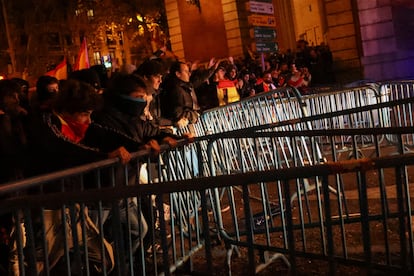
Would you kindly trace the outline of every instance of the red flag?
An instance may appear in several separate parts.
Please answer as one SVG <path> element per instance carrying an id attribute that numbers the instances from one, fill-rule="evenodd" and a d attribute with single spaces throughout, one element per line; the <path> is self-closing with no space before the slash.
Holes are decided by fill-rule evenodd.
<path id="1" fill-rule="evenodd" d="M 45 75 L 52 76 L 58 79 L 58 80 L 67 79 L 67 65 L 66 58 L 64 58 L 62 62 L 57 65 L 54 69 L 49 71 L 45 73 Z"/>
<path id="2" fill-rule="evenodd" d="M 74 71 L 90 68 L 89 59 L 87 46 L 86 39 L 84 36 L 84 38 L 81 45 L 80 50 L 78 54 L 77 59 L 73 68 L 73 72 Z"/>

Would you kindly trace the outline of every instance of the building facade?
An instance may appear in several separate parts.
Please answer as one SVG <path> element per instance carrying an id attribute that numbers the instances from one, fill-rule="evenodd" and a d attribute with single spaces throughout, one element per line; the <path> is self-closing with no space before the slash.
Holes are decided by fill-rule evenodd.
<path id="1" fill-rule="evenodd" d="M 74 65 L 83 39 L 86 39 L 90 65 L 103 64 L 110 70 L 118 70 L 125 64 L 137 63 L 153 52 L 152 41 L 157 39 L 163 35 L 158 20 L 162 12 L 162 0 L 139 2 L 124 0 L 120 1 L 102 0 L 97 1 L 89 0 L 65 1 L 63 4 L 55 1 L 10 1 L 0 0 L 0 62 L 0 74 L 10 77 L 23 77 L 22 72 L 28 72 L 32 82 L 38 77 L 51 69 L 65 59 L 69 66 Z"/>
<path id="2" fill-rule="evenodd" d="M 411 33 L 413 29 L 414 2 L 410 0 L 256 0 L 252 1 L 236 0 L 163 0 L 168 24 L 168 39 L 174 54 L 182 60 L 207 62 L 212 56 L 222 60 L 230 56 L 243 58 L 252 53 L 259 57 L 274 51 L 284 52 L 296 50 L 296 40 L 303 39 L 308 41 L 310 46 L 328 45 L 333 56 L 335 73 L 339 82 L 345 83 L 360 79 L 381 80 L 414 78 L 414 45 Z M 151 54 L 154 48 L 152 35 L 160 32 L 143 28 L 139 29 L 128 28 L 118 29 L 117 25 L 93 26 L 93 9 L 86 11 L 83 16 L 75 15 L 76 8 L 56 6 L 47 14 L 40 9 L 28 10 L 24 20 L 17 17 L 21 12 L 16 9 L 17 2 L 1 1 L 2 5 L 1 19 L 0 54 L 0 74 L 7 73 L 17 76 L 28 67 L 33 76 L 38 76 L 65 57 L 70 64 L 74 63 L 83 37 L 87 37 L 90 65 L 104 63 L 113 70 L 119 69 L 123 64 L 139 64 L 144 56 Z M 135 15 L 132 19 L 144 27 L 148 24 Z M 29 17 L 37 12 L 37 16 Z"/>
<path id="3" fill-rule="evenodd" d="M 219 58 L 245 56 L 247 51 L 262 50 L 261 45 L 269 45 L 269 40 L 264 44 L 251 35 L 252 29 L 273 28 L 276 34 L 273 40 L 279 51 L 296 50 L 296 40 L 304 39 L 314 46 L 323 44 L 328 45 L 332 53 L 337 80 L 343 83 L 361 79 L 368 79 L 377 81 L 393 79 L 414 78 L 414 46 L 411 34 L 414 23 L 411 19 L 414 12 L 414 2 L 407 0 L 271 0 L 242 1 L 232 0 L 205 0 L 187 1 L 165 0 L 172 50 L 180 59 L 192 61 L 197 60 L 205 61 L 212 57 Z M 255 45 L 260 47 L 255 49 Z"/>

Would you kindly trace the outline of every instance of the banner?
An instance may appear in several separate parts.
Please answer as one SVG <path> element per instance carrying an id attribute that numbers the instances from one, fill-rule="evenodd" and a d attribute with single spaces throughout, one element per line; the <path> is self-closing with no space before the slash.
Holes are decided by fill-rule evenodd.
<path id="1" fill-rule="evenodd" d="M 57 78 L 59 80 L 67 79 L 67 65 L 66 58 L 64 58 L 62 62 L 57 65 L 54 69 L 49 71 L 44 74 L 50 76 Z"/>
<path id="2" fill-rule="evenodd" d="M 88 51 L 87 46 L 86 39 L 85 36 L 82 42 L 80 50 L 78 54 L 77 59 L 73 68 L 73 71 L 76 71 L 89 68 L 90 67 L 89 60 Z"/>

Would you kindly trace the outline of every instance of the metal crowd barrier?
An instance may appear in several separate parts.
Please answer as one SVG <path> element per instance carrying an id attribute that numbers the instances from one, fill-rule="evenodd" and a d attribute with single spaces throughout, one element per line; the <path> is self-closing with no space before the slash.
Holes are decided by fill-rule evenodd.
<path id="1" fill-rule="evenodd" d="M 267 93 L 262 93 L 255 96 L 244 99 L 238 102 L 232 103 L 220 108 L 211 109 L 203 113 L 200 118 L 200 123 L 203 127 L 206 133 L 201 135 L 220 133 L 239 129 L 243 129 L 257 126 L 272 123 L 301 118 L 303 117 L 303 111 L 300 105 L 300 94 L 296 89 L 290 88 L 284 88 L 271 91 Z"/>
<path id="2" fill-rule="evenodd" d="M 258 273 L 270 266 L 269 271 L 282 270 L 290 270 L 294 275 L 298 269 L 330 275 L 346 273 L 351 269 L 359 274 L 385 273 L 412 273 L 414 268 L 413 239 L 411 215 L 413 216 L 410 178 L 413 174 L 414 155 L 405 153 L 402 143 L 391 148 L 383 143 L 376 146 L 382 151 L 388 150 L 388 154 L 383 154 L 379 157 L 345 160 L 313 165 L 276 168 L 260 168 L 250 171 L 241 170 L 240 178 L 229 187 L 211 190 L 216 212 L 215 217 L 220 234 L 226 245 L 227 251 L 226 265 L 229 271 L 234 271 L 238 266 L 232 266 L 233 255 L 245 257 L 249 263 L 248 274 Z M 279 137 L 295 138 L 305 136 L 316 138 L 320 136 L 330 136 L 332 141 L 339 136 L 357 137 L 361 135 L 373 136 L 390 135 L 399 136 L 414 132 L 412 128 L 380 128 L 282 132 L 276 131 L 235 132 L 222 140 L 232 139 L 236 140 L 245 139 L 259 140 L 264 137 L 272 140 L 275 145 Z M 312 192 L 304 192 L 302 183 L 306 180 L 316 185 Z M 243 148 L 239 147 L 236 160 L 242 164 Z M 225 205 L 230 205 L 230 211 L 223 213 L 219 211 Z M 330 187 L 334 187 L 338 193 L 332 196 Z M 281 258 L 283 265 L 279 262 L 274 262 Z M 220 191 L 226 190 L 225 197 Z M 292 194 L 298 195 L 292 200 Z M 264 172 L 260 177 L 258 172 Z M 215 161 L 211 158 L 212 166 Z"/>
<path id="3" fill-rule="evenodd" d="M 414 81 L 407 80 L 405 81 L 398 81 L 383 83 L 379 89 L 380 93 L 385 101 L 390 101 L 394 100 L 405 99 L 414 97 Z M 413 126 L 413 108 L 412 104 L 403 106 L 402 108 L 393 108 L 389 110 L 389 124 L 396 127 Z M 403 136 L 403 142 L 406 147 L 412 148 L 414 145 L 414 136 L 409 134 Z M 386 137 L 390 142 L 394 143 L 396 142 L 393 137 Z"/>
<path id="4" fill-rule="evenodd" d="M 301 167 L 322 163 L 328 160 L 335 161 L 341 160 L 356 159 L 364 157 L 377 157 L 388 154 L 389 149 L 385 149 L 384 134 L 373 135 L 375 127 L 391 127 L 389 110 L 394 105 L 388 105 L 387 100 L 383 99 L 378 92 L 377 86 L 364 86 L 322 94 L 301 97 L 295 90 L 290 91 L 277 90 L 238 102 L 225 107 L 211 110 L 203 114 L 200 121 L 204 126 L 199 128 L 199 134 L 208 133 L 219 133 L 222 138 L 230 136 L 239 130 L 244 130 L 248 132 L 253 129 L 264 131 L 276 131 L 284 134 L 273 137 L 259 137 L 255 139 L 249 139 L 242 136 L 236 139 L 227 139 L 215 140 L 207 146 L 203 145 L 203 153 L 207 149 L 210 171 L 206 175 L 219 175 L 253 171 Z M 297 204 L 304 208 L 309 219 L 312 215 L 308 194 L 322 185 L 321 179 L 317 178 L 312 180 L 304 178 L 296 180 L 297 190 L 289 196 L 291 205 L 298 199 Z M 266 196 L 258 199 L 263 205 L 268 204 L 266 210 L 254 215 L 252 219 L 253 227 L 263 227 L 267 216 L 282 214 L 283 206 L 278 205 L 270 206 L 266 184 L 262 183 L 261 194 Z M 289 137 L 285 133 L 295 131 L 300 134 L 309 130 L 325 130 L 321 132 L 326 134 L 328 129 L 363 129 L 358 135 L 321 135 L 310 138 L 300 135 Z M 220 210 L 224 209 L 221 202 L 234 202 L 233 196 L 234 191 L 241 190 L 236 187 L 229 190 L 225 189 L 210 191 L 218 205 L 214 209 L 216 221 L 220 221 Z M 342 203 L 344 211 L 348 209 L 346 200 L 340 198 L 344 193 L 343 180 L 339 178 L 337 184 L 328 187 Z M 386 137 L 396 137 L 389 133 Z M 405 105 L 401 103 L 400 108 Z"/>
<path id="5" fill-rule="evenodd" d="M 59 172 L 0 186 L 0 213 L 13 212 L 14 218 L 18 268 L 30 274 L 43 267 L 46 276 L 61 273 L 65 275 L 92 275 L 97 272 L 102 275 L 168 275 L 178 273 L 205 273 L 220 276 L 224 271 L 237 275 L 271 271 L 307 272 L 311 269 L 321 274 L 339 274 L 349 272 L 350 268 L 357 273 L 366 274 L 381 272 L 406 274 L 413 273 L 414 258 L 413 237 L 411 216 L 413 215 L 410 179 L 412 175 L 414 156 L 399 146 L 392 155 L 370 158 L 287 167 L 265 168 L 206 177 L 162 178 L 190 171 L 193 162 L 184 162 L 182 170 L 176 170 L 177 165 L 169 162 L 170 153 L 189 149 L 184 145 L 158 156 L 163 162 L 151 159 L 158 169 L 158 181 L 151 184 L 128 186 L 113 182 L 104 183 L 128 172 L 114 160 L 107 160 Z M 157 222 L 154 212 L 148 222 L 149 227 L 159 222 L 159 241 L 162 245 L 162 252 L 145 252 L 141 245 L 136 254 L 132 253 L 133 235 L 141 235 L 142 225 L 137 233 L 133 233 L 132 221 L 122 222 L 120 199 L 136 199 L 138 212 L 144 208 L 146 199 L 156 196 L 156 204 L 160 215 Z M 268 139 L 308 137 L 307 142 L 318 136 L 401 135 L 414 132 L 412 128 L 398 128 L 351 129 L 322 131 L 287 131 L 283 133 L 272 129 L 265 131 L 258 129 L 236 131 L 221 138 L 217 135 L 208 137 L 210 143 L 231 139 Z M 201 200 L 197 212 L 179 212 L 179 210 L 192 209 L 191 197 L 179 197 L 180 194 L 197 194 Z M 171 221 L 165 221 L 162 203 L 181 204 L 177 211 L 171 211 Z M 39 248 L 48 248 L 51 243 L 59 248 L 61 256 L 58 262 Z M 312 183 L 322 182 L 311 193 L 305 194 L 301 182 L 305 179 Z M 138 169 L 147 160 L 141 152 L 133 156 L 139 158 L 134 164 Z M 108 206 L 112 212 L 111 224 L 102 224 Z M 97 211 L 98 219 L 94 229 L 90 217 L 91 210 Z M 224 243 L 227 253 L 223 254 L 222 246 L 213 242 L 217 235 Z M 237 265 L 230 265 L 234 251 L 240 259 Z M 67 189 L 66 185 L 74 182 L 82 185 L 77 189 Z M 57 243 L 46 234 L 48 229 L 53 230 Z M 231 207 L 228 212 L 220 213 L 223 203 Z M 335 187 L 339 194 L 332 197 L 330 187 Z M 243 148 L 239 147 L 238 157 L 243 155 Z M 213 211 L 214 221 L 210 218 L 209 210 Z M 175 197 L 181 199 L 175 203 L 170 199 Z M 227 197 L 222 197 L 220 191 L 225 191 Z M 299 195 L 292 201 L 294 192 Z"/>
<path id="6" fill-rule="evenodd" d="M 407 105 L 405 111 L 390 109 L 386 107 L 376 109 L 364 107 L 386 102 L 395 99 L 389 97 L 390 91 L 398 89 L 404 93 L 393 92 L 392 95 L 410 95 L 413 88 L 412 82 L 405 82 L 388 83 L 380 85 L 375 83 L 363 86 L 326 91 L 319 93 L 302 96 L 295 88 L 283 88 L 260 94 L 226 106 L 209 110 L 202 114 L 199 121 L 192 126 L 192 132 L 199 136 L 249 128 L 279 122 L 295 120 L 307 117 L 313 118 L 308 123 L 300 126 L 303 130 L 310 130 L 356 128 L 366 128 L 396 126 L 402 126 L 410 124 L 411 106 Z M 337 137 L 335 142 L 338 153 L 343 155 L 347 154 L 352 158 L 353 152 L 353 142 L 351 137 Z M 375 143 L 365 135 L 354 138 L 362 142 L 365 147 L 373 147 Z M 328 137 L 317 137 L 316 149 L 330 142 Z M 406 146 L 412 144 L 413 137 L 405 136 Z M 386 138 L 390 142 L 394 142 L 391 136 L 376 137 L 381 140 Z M 286 131 L 291 130 L 292 126 L 286 126 L 279 131 Z M 206 145 L 202 144 L 203 153 L 207 150 Z M 359 109 L 359 112 L 347 112 Z M 236 145 L 226 145 L 235 148 Z M 212 173 L 206 171 L 207 176 Z M 331 117 L 330 114 L 338 114 Z M 235 169 L 227 166 L 230 170 Z M 255 156 L 252 151 L 251 156 Z M 319 159 L 324 159 L 321 155 Z M 296 129 L 300 128 L 296 125 Z"/>
<path id="7" fill-rule="evenodd" d="M 397 100 L 410 98 L 414 96 L 414 81 L 410 80 L 405 81 L 395 81 L 380 83 L 370 83 L 370 85 L 360 86 L 350 88 L 338 89 L 320 93 L 308 95 L 302 97 L 306 111 L 305 116 L 327 115 L 331 113 L 361 108 L 359 112 L 349 113 L 345 113 L 341 116 L 332 117 L 326 116 L 312 122 L 312 129 L 331 129 L 354 128 L 387 127 L 413 126 L 412 104 L 408 104 L 394 108 L 387 107 L 376 109 L 370 108 L 365 110 L 363 107 L 387 102 Z M 336 141 L 337 147 L 343 151 L 349 151 L 352 147 L 352 142 L 349 137 L 343 137 L 341 141 Z M 412 147 L 414 138 L 409 134 L 403 136 L 403 144 L 408 148 Z M 364 135 L 357 138 L 363 141 L 367 147 L 373 146 L 373 142 Z M 393 136 L 387 135 L 379 138 L 384 139 L 391 143 L 398 143 Z M 320 144 L 327 141 L 321 136 Z"/>
<path id="8" fill-rule="evenodd" d="M 376 85 L 372 85 L 338 90 L 325 93 L 314 94 L 303 96 L 303 100 L 306 111 L 306 116 L 328 115 L 312 121 L 312 129 L 334 129 L 357 128 L 369 128 L 389 126 L 389 113 L 387 109 L 368 109 L 357 112 L 347 112 L 337 116 L 329 116 L 329 114 L 345 111 L 354 110 L 359 108 L 376 104 L 381 102 L 381 98 L 376 88 Z M 341 137 L 340 140 L 335 141 L 338 150 L 349 152 L 352 148 L 352 144 L 351 137 Z M 368 147 L 373 145 L 373 141 L 369 140 L 368 137 L 363 135 L 357 138 Z M 329 142 L 329 137 L 320 137 L 318 141 L 322 144 Z"/>
<path id="9" fill-rule="evenodd" d="M 200 220 L 203 194 L 196 190 L 186 191 L 169 184 L 169 191 L 163 195 L 159 191 L 164 189 L 163 185 L 172 181 L 181 181 L 194 178 L 194 171 L 201 171 L 202 164 L 192 162 L 186 153 L 191 152 L 199 154 L 196 142 L 190 144 L 182 140 L 176 149 L 166 149 L 157 157 L 149 156 L 148 152 L 142 151 L 133 154 L 133 159 L 127 167 L 119 164 L 116 159 L 106 160 L 50 174 L 0 185 L 0 216 L 11 216 L 13 223 L 13 233 L 10 245 L 12 249 L 10 269 L 17 275 L 56 275 L 60 273 L 67 275 L 166 275 L 182 270 L 187 271 L 192 270 L 192 257 L 205 247 L 203 233 L 208 233 L 208 224 L 207 213 L 203 225 Z M 135 177 L 135 185 L 128 186 L 128 177 Z M 205 261 L 211 264 L 211 258 Z M 145 220 L 140 216 L 145 213 Z M 165 206 L 171 207 L 166 211 Z"/>
<path id="10" fill-rule="evenodd" d="M 306 141 L 307 137 L 299 137 L 296 141 L 281 137 L 275 147 L 270 144 L 268 139 L 261 139 L 253 143 L 249 139 L 220 141 L 209 145 L 205 142 L 201 143 L 203 160 L 208 159 L 207 153 L 210 146 L 214 152 L 214 162 L 210 162 L 215 167 L 204 166 L 204 175 L 217 175 L 240 171 L 242 165 L 245 171 L 252 171 L 265 168 L 277 168 L 310 165 L 324 160 L 318 144 L 314 141 Z M 306 112 L 299 90 L 289 87 L 273 90 L 267 93 L 262 93 L 225 106 L 208 110 L 201 115 L 198 122 L 192 126 L 194 135 L 205 137 L 216 134 L 222 137 L 226 133 L 238 130 L 249 129 L 274 123 L 295 121 L 304 117 Z M 300 124 L 286 124 L 279 126 L 278 131 L 305 130 L 312 130 L 312 124 L 305 122 Z M 236 154 L 238 147 L 243 147 L 245 154 L 242 158 L 242 164 L 231 161 L 235 158 L 240 158 Z M 304 185 L 305 190 L 314 189 L 305 180 Z M 191 129 L 186 129 L 181 132 L 187 132 Z M 273 150 L 279 153 L 273 154 Z"/>
<path id="11" fill-rule="evenodd" d="M 361 127 L 338 126 L 334 129 L 307 129 L 303 127 L 325 119 L 333 121 L 339 121 L 345 118 L 362 118 L 360 114 L 370 114 L 373 119 L 372 114 L 382 114 L 383 110 L 400 109 L 414 102 L 414 98 L 401 100 L 375 103 L 370 102 L 353 108 L 344 108 L 327 113 L 252 127 L 220 134 L 221 140 L 211 140 L 208 147 L 209 163 L 213 175 L 220 175 L 280 169 L 299 169 L 328 161 L 339 162 L 350 159 L 355 160 L 368 157 L 378 158 L 404 152 L 404 144 L 401 138 L 414 132 L 411 126 L 405 129 L 392 127 L 388 124 L 368 125 Z M 221 235 L 226 241 L 228 252 L 227 265 L 230 271 L 232 253 L 246 246 L 246 239 L 252 234 L 254 239 L 261 237 L 269 242 L 272 231 L 286 231 L 285 212 L 293 206 L 299 209 L 296 217 L 301 228 L 313 228 L 315 213 L 322 217 L 322 211 L 314 206 L 310 197 L 324 189 L 335 194 L 331 199 L 337 202 L 341 217 L 354 217 L 353 206 L 346 197 L 349 178 L 337 173 L 333 182 L 325 182 L 318 176 L 311 178 L 299 177 L 288 182 L 293 186 L 287 196 L 283 191 L 283 180 L 276 183 L 262 181 L 248 187 L 246 198 L 241 187 L 234 186 L 224 189 L 210 190 L 215 205 L 213 209 L 218 228 L 222 231 Z M 280 258 L 289 266 L 286 256 L 279 249 L 278 253 L 271 256 L 266 250 L 274 244 L 252 245 L 259 253 L 263 262 L 257 266 L 255 271 L 261 270 L 274 260 Z M 349 155 L 341 159 L 341 150 L 338 150 L 338 141 L 348 141 Z M 378 170 L 378 179 L 381 189 L 385 189 L 384 171 Z M 225 204 L 230 206 L 229 218 L 220 212 Z M 247 208 L 252 211 L 241 219 L 239 213 Z M 391 144 L 384 140 L 385 135 L 399 142 Z M 247 225 L 242 231 L 240 223 L 244 223 L 249 219 L 250 229 Z M 243 195 L 241 201 L 234 195 L 240 191 Z M 273 225 L 274 218 L 282 220 L 281 224 Z M 256 208 L 245 206 L 246 201 L 250 202 Z M 319 141 L 326 141 L 320 149 Z M 359 187 L 360 179 L 356 178 L 358 185 L 353 188 Z M 381 198 L 383 204 L 387 204 L 386 199 Z M 368 140 L 372 147 L 367 147 Z M 318 197 L 318 204 L 323 205 Z"/>
<path id="12" fill-rule="evenodd" d="M 131 168 L 121 166 L 114 160 L 108 160 L 0 186 L 0 213 L 13 213 L 15 266 L 23 275 L 43 271 L 45 275 L 54 275 L 60 271 L 67 275 L 90 274 L 115 275 L 168 275 L 174 273 L 187 273 L 200 269 L 214 273 L 213 264 L 223 260 L 214 256 L 212 238 L 223 239 L 227 249 L 227 273 L 237 273 L 237 267 L 231 267 L 232 253 L 247 254 L 249 274 L 259 272 L 280 258 L 294 272 L 303 260 L 323 263 L 331 275 L 343 266 L 355 266 L 370 272 L 380 269 L 404 273 L 413 271 L 413 241 L 411 217 L 412 213 L 409 181 L 413 156 L 404 149 L 412 132 L 412 121 L 405 119 L 403 124 L 392 125 L 393 110 L 403 110 L 412 104 L 414 98 L 405 97 L 393 101 L 380 94 L 371 97 L 371 89 L 354 89 L 306 102 L 295 91 L 288 88 L 267 93 L 205 113 L 197 124 L 191 125 L 188 130 L 200 136 L 191 144 L 182 143 L 177 149 L 165 149 L 157 158 L 149 157 L 147 152 L 136 152 Z M 132 221 L 146 208 L 151 250 L 145 251 L 143 236 L 146 226 Z M 146 180 L 136 180 L 136 184 L 150 184 L 128 186 L 125 181 L 131 170 L 146 171 Z M 340 158 L 338 142 L 348 141 L 353 161 L 344 161 Z M 136 236 L 140 237 L 138 251 L 134 252 Z M 221 213 L 223 205 L 229 205 L 230 212 Z M 374 189 L 379 195 L 377 199 L 369 197 Z M 335 102 L 339 103 L 333 110 L 325 107 Z M 318 105 L 313 114 L 305 108 Z M 162 252 L 156 252 L 156 242 L 161 244 Z M 170 206 L 167 218 L 164 204 Z M 128 208 L 136 203 L 137 209 Z M 372 147 L 366 148 L 367 140 Z M 111 220 L 105 219 L 109 212 Z M 369 206 L 379 207 L 373 210 Z"/>
<path id="13" fill-rule="evenodd" d="M 305 112 L 301 105 L 301 95 L 295 88 L 283 88 L 260 94 L 224 106 L 208 110 L 202 113 L 198 122 L 178 131 L 181 134 L 190 132 L 199 137 L 204 137 L 208 135 L 220 134 L 231 131 L 250 128 L 267 124 L 303 118 Z M 257 148 L 246 140 L 245 147 L 250 149 L 250 160 L 245 161 L 250 163 L 253 170 L 256 163 L 254 150 Z M 215 151 L 220 151 L 221 146 L 229 147 L 235 150 L 237 145 L 230 141 L 233 144 L 221 145 L 215 145 Z M 203 158 L 205 160 L 209 157 L 206 155 L 208 144 L 205 142 L 200 144 L 202 148 Z M 217 171 L 213 172 L 209 171 L 209 166 L 204 166 L 204 175 L 210 175 L 217 174 Z M 228 164 L 221 169 L 230 171 L 236 169 Z M 286 139 L 281 139 L 280 143 L 288 145 L 291 143 Z M 295 126 L 303 129 L 310 129 L 311 125 Z M 266 160 L 263 166 L 269 166 L 270 160 Z M 264 140 L 261 146 L 266 148 L 266 141 Z M 284 130 L 289 130 L 290 126 L 283 126 Z M 289 163 L 287 159 L 282 162 Z M 303 150 L 310 152 L 307 148 Z"/>

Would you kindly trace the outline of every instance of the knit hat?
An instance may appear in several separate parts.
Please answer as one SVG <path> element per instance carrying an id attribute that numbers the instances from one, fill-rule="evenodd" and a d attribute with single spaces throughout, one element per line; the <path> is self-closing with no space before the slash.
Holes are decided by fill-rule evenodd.
<path id="1" fill-rule="evenodd" d="M 76 71 L 75 71 L 70 74 L 68 79 L 75 79 L 89 84 L 96 89 L 99 90 L 101 89 L 101 84 L 99 76 L 96 70 L 88 68 L 89 69 L 84 69 Z"/>

